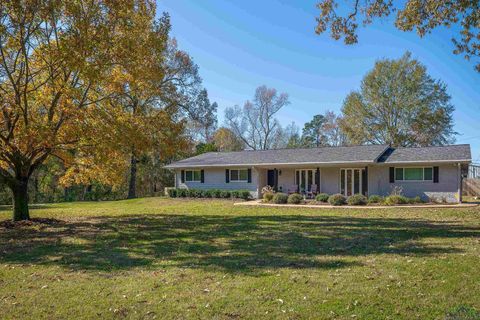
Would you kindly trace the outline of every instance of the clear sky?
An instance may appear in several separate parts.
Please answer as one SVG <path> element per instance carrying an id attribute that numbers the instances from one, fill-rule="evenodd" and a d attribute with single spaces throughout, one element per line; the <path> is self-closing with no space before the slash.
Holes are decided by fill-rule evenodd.
<path id="1" fill-rule="evenodd" d="M 198 65 L 203 82 L 209 93 L 210 100 L 219 103 L 219 122 L 223 122 L 224 108 L 238 104 L 242 105 L 247 100 L 252 98 L 255 88 L 263 84 L 289 94 L 291 104 L 282 109 L 278 117 L 284 125 L 294 121 L 300 128 L 315 115 L 330 110 L 339 113 L 343 100 L 350 91 L 358 89 L 362 78 L 374 65 L 375 60 L 382 58 L 399 58 L 407 49 L 417 59 L 426 65 L 430 75 L 445 82 L 456 110 L 454 114 L 455 130 L 459 133 L 456 143 L 469 143 L 472 147 L 472 159 L 480 163 L 480 74 L 473 69 L 473 63 L 453 54 L 452 30 L 438 30 L 421 40 L 415 33 L 407 33 L 396 30 L 390 21 L 378 22 L 371 26 L 359 29 L 359 45 L 347 46 L 341 41 L 335 41 L 326 34 L 319 36 L 315 34 L 316 0 L 244 0 L 240 1 L 212 0 L 158 0 L 158 12 L 167 11 L 171 16 L 172 34 L 178 41 L 179 47 L 189 53 Z"/>

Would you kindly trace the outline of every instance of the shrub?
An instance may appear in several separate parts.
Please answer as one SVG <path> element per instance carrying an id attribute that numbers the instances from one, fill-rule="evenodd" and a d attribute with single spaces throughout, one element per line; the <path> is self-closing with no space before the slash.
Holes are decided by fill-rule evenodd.
<path id="1" fill-rule="evenodd" d="M 221 190 L 220 193 L 220 197 L 223 198 L 230 198 L 231 196 L 231 192 L 228 190 Z"/>
<path id="2" fill-rule="evenodd" d="M 350 205 L 364 205 L 367 203 L 367 199 L 364 195 L 360 194 L 356 194 L 351 196 L 347 199 L 347 203 Z"/>
<path id="3" fill-rule="evenodd" d="M 207 190 L 196 190 L 196 194 L 195 197 L 198 198 L 203 198 L 207 197 L 205 195 Z"/>
<path id="4" fill-rule="evenodd" d="M 239 190 L 238 193 L 238 197 L 244 200 L 249 200 L 251 197 L 250 191 L 248 190 Z"/>
<path id="5" fill-rule="evenodd" d="M 374 195 L 369 196 L 368 201 L 369 204 L 382 203 L 384 199 L 381 196 L 377 195 L 374 194 Z"/>
<path id="6" fill-rule="evenodd" d="M 288 200 L 288 195 L 284 193 L 276 193 L 273 197 L 272 201 L 276 204 L 286 204 Z"/>
<path id="7" fill-rule="evenodd" d="M 408 203 L 408 199 L 406 197 L 399 195 L 389 195 L 391 196 L 387 196 L 384 201 L 385 204 L 390 206 L 391 205 L 395 205 L 404 204 Z"/>
<path id="8" fill-rule="evenodd" d="M 187 197 L 195 198 L 199 194 L 199 190 L 193 189 L 188 189 L 187 192 Z"/>
<path id="9" fill-rule="evenodd" d="M 268 192 L 263 194 L 263 198 L 264 202 L 271 202 L 274 196 L 274 193 Z"/>
<path id="10" fill-rule="evenodd" d="M 239 191 L 237 190 L 233 190 L 229 193 L 231 193 L 231 197 L 234 198 L 239 198 Z"/>
<path id="11" fill-rule="evenodd" d="M 167 188 L 167 193 L 169 197 L 174 198 L 178 197 L 177 196 L 177 189 L 173 188 L 169 188 L 168 190 Z"/>
<path id="12" fill-rule="evenodd" d="M 300 204 L 303 200 L 303 196 L 297 193 L 294 193 L 290 195 L 289 194 L 287 202 L 290 204 Z"/>
<path id="13" fill-rule="evenodd" d="M 212 194 L 212 197 L 215 198 L 221 198 L 222 191 L 218 189 L 213 189 L 211 190 Z"/>
<path id="14" fill-rule="evenodd" d="M 324 203 L 328 202 L 329 195 L 325 193 L 321 193 L 317 195 L 316 194 L 315 200 L 321 202 L 326 202 Z"/>
<path id="15" fill-rule="evenodd" d="M 206 198 L 211 198 L 213 197 L 212 192 L 212 190 L 204 190 L 203 192 L 203 196 Z"/>
<path id="16" fill-rule="evenodd" d="M 417 196 L 411 199 L 413 203 L 418 204 L 426 202 L 419 196 Z"/>
<path id="17" fill-rule="evenodd" d="M 331 205 L 336 206 L 342 205 L 346 203 L 346 199 L 343 195 L 339 194 L 333 194 L 335 195 L 331 195 L 328 199 L 328 201 Z"/>
<path id="18" fill-rule="evenodd" d="M 274 188 L 272 186 L 266 185 L 268 186 L 263 187 L 261 192 L 263 193 L 261 194 L 269 193 L 274 194 L 275 192 Z"/>
<path id="19" fill-rule="evenodd" d="M 188 190 L 186 189 L 181 188 L 177 189 L 177 196 L 180 197 L 187 197 L 187 194 Z"/>

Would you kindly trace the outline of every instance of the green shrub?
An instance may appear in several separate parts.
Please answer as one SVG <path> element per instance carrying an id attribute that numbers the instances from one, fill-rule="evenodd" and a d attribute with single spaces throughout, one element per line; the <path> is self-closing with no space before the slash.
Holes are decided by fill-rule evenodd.
<path id="1" fill-rule="evenodd" d="M 346 203 L 346 199 L 343 195 L 339 194 L 333 194 L 335 195 L 331 195 L 328 199 L 328 201 L 331 205 L 336 206 L 342 205 Z"/>
<path id="2" fill-rule="evenodd" d="M 187 192 L 188 190 L 186 189 L 181 188 L 177 189 L 177 196 L 180 197 L 187 197 Z"/>
<path id="3" fill-rule="evenodd" d="M 413 198 L 414 203 L 418 204 L 423 203 L 424 203 L 423 199 L 419 196 L 417 196 Z"/>
<path id="4" fill-rule="evenodd" d="M 197 196 L 199 192 L 199 190 L 193 189 L 188 189 L 187 192 L 187 197 L 189 197 L 193 198 L 197 197 Z"/>
<path id="5" fill-rule="evenodd" d="M 274 193 L 268 192 L 263 194 L 263 198 L 264 202 L 271 202 L 274 196 Z"/>
<path id="6" fill-rule="evenodd" d="M 221 198 L 222 191 L 218 189 L 213 189 L 211 190 L 212 196 L 212 198 Z"/>
<path id="7" fill-rule="evenodd" d="M 368 201 L 369 204 L 382 203 L 384 199 L 381 196 L 373 194 L 374 195 L 369 196 Z"/>
<path id="8" fill-rule="evenodd" d="M 329 195 L 326 193 L 321 193 L 317 195 L 316 194 L 315 200 L 319 202 L 326 202 L 324 203 L 328 202 Z"/>
<path id="9" fill-rule="evenodd" d="M 251 197 L 250 191 L 248 190 L 239 190 L 238 193 L 238 197 L 244 200 L 249 200 Z"/>
<path id="10" fill-rule="evenodd" d="M 288 195 L 284 193 L 276 193 L 273 197 L 272 201 L 276 204 L 286 204 L 288 200 Z"/>
<path id="11" fill-rule="evenodd" d="M 233 190 L 229 193 L 231 193 L 231 197 L 234 198 L 239 198 L 239 191 L 237 190 Z"/>
<path id="12" fill-rule="evenodd" d="M 168 190 L 167 188 L 167 193 L 170 198 L 176 198 L 177 196 L 177 189 L 173 188 L 169 188 Z"/>
<path id="13" fill-rule="evenodd" d="M 212 198 L 212 190 L 204 190 L 203 193 L 203 197 L 208 198 Z"/>
<path id="14" fill-rule="evenodd" d="M 399 195 L 389 195 L 391 196 L 387 196 L 384 201 L 385 205 L 389 205 L 389 206 L 393 205 L 397 205 L 404 204 L 408 203 L 408 199 L 406 197 Z"/>
<path id="15" fill-rule="evenodd" d="M 297 193 L 294 193 L 290 195 L 289 194 L 287 202 L 290 204 L 299 204 L 303 201 L 303 197 L 302 195 Z"/>
<path id="16" fill-rule="evenodd" d="M 220 197 L 223 198 L 230 198 L 231 196 L 231 192 L 228 190 L 221 190 L 220 193 Z"/>
<path id="17" fill-rule="evenodd" d="M 366 205 L 367 201 L 367 199 L 364 195 L 360 194 L 355 194 L 349 197 L 348 196 L 347 203 L 350 205 Z"/>

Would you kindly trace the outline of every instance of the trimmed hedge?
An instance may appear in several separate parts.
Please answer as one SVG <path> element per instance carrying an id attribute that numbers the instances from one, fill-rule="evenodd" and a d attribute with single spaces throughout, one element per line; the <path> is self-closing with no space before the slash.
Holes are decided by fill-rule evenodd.
<path id="1" fill-rule="evenodd" d="M 349 197 L 348 196 L 347 203 L 350 205 L 366 205 L 367 203 L 367 199 L 364 195 L 360 194 L 355 194 Z"/>
<path id="2" fill-rule="evenodd" d="M 319 202 L 326 202 L 324 203 L 328 202 L 329 195 L 326 193 L 321 193 L 317 195 L 316 194 L 315 200 Z"/>
<path id="3" fill-rule="evenodd" d="M 273 203 L 278 204 L 286 204 L 288 201 L 288 195 L 284 193 L 276 193 L 272 199 Z"/>
<path id="4" fill-rule="evenodd" d="M 303 197 L 302 195 L 297 193 L 292 193 L 294 194 L 289 195 L 287 201 L 290 204 L 299 204 L 303 201 Z"/>
<path id="5" fill-rule="evenodd" d="M 369 204 L 382 203 L 384 200 L 384 198 L 378 195 L 374 195 L 376 194 L 369 196 L 368 201 Z"/>
<path id="6" fill-rule="evenodd" d="M 339 194 L 333 194 L 335 195 L 331 195 L 328 199 L 328 201 L 331 205 L 336 206 L 344 205 L 346 203 L 346 199 L 343 195 Z"/>
<path id="7" fill-rule="evenodd" d="M 268 192 L 263 194 L 263 198 L 264 202 L 271 202 L 274 196 L 274 193 Z"/>
<path id="8" fill-rule="evenodd" d="M 246 190 L 227 190 L 211 189 L 207 190 L 199 189 L 170 188 L 167 191 L 169 197 L 174 198 L 184 198 L 188 197 L 193 198 L 237 198 L 246 200 L 251 199 L 250 191 Z"/>
<path id="9" fill-rule="evenodd" d="M 389 206 L 394 205 L 406 204 L 409 202 L 408 198 L 405 197 L 400 195 L 389 195 L 391 196 L 387 196 L 384 201 L 384 204 Z"/>

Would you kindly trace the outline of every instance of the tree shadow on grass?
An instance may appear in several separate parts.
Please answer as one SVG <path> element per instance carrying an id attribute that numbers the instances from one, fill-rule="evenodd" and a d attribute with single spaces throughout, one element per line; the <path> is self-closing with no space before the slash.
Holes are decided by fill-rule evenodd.
<path id="1" fill-rule="evenodd" d="M 277 216 L 238 216 L 147 215 L 120 217 L 99 217 L 77 221 L 60 221 L 17 229 L 0 229 L 0 263 L 13 263 L 58 265 L 77 270 L 95 270 L 99 271 L 126 270 L 137 267 L 158 268 L 178 267 L 211 270 L 221 270 L 234 273 L 258 273 L 269 268 L 341 268 L 362 264 L 354 259 L 360 256 L 382 254 L 404 254 L 422 256 L 460 252 L 461 250 L 451 245 L 436 245 L 430 241 L 420 241 L 426 238 L 453 238 L 480 237 L 480 229 L 454 223 L 437 223 L 420 220 L 376 218 L 307 216 L 299 215 Z"/>

